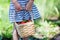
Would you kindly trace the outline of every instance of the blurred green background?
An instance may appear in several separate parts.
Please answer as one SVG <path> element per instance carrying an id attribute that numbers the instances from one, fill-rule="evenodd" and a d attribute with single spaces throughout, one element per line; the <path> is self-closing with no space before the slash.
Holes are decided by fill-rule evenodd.
<path id="1" fill-rule="evenodd" d="M 37 38 L 44 40 L 44 38 L 47 38 L 45 40 L 49 40 L 49 39 L 54 37 L 56 35 L 60 33 L 59 29 L 60 23 L 60 0 L 35 0 L 34 2 L 36 5 L 40 13 L 41 17 L 41 19 L 35 20 L 36 31 L 36 35 L 35 33 L 34 37 Z M 12 40 L 12 36 L 13 24 L 12 25 L 9 21 L 9 15 L 8 17 L 9 10 L 10 0 L 0 0 L 0 40 Z M 38 24 L 38 20 L 40 20 L 39 22 Z M 36 22 L 37 22 L 37 23 L 36 24 Z M 47 30 L 48 30 L 48 31 L 47 32 Z M 40 36 L 39 37 L 39 35 L 40 35 Z M 43 35 L 43 36 L 42 37 L 42 35 Z M 51 37 L 50 38 L 50 36 L 51 36 Z"/>

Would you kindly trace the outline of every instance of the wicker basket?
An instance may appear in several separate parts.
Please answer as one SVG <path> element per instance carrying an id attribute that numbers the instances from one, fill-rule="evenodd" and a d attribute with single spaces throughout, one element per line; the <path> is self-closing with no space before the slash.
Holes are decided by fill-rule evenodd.
<path id="1" fill-rule="evenodd" d="M 19 24 L 19 25 L 15 23 L 16 24 L 16 28 L 18 33 L 20 37 L 27 37 L 35 34 L 35 30 L 34 23 L 32 22 L 28 22 L 24 24 Z"/>
<path id="2" fill-rule="evenodd" d="M 17 24 L 15 21 L 15 25 L 19 36 L 23 38 L 24 37 L 26 37 L 31 36 L 35 34 L 35 30 L 34 23 L 33 19 L 32 12 L 30 12 L 32 18 L 30 19 L 33 21 L 28 22 L 24 24 Z"/>

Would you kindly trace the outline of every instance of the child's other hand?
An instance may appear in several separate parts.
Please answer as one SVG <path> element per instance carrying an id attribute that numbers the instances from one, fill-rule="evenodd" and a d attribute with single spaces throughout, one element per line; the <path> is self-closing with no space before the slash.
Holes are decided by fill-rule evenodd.
<path id="1" fill-rule="evenodd" d="M 15 9 L 17 12 L 21 10 L 22 10 L 22 9 L 21 5 L 17 2 L 14 3 Z"/>
<path id="2" fill-rule="evenodd" d="M 34 0 L 29 0 L 29 1 L 26 6 L 26 10 L 29 11 L 33 10 L 32 9 L 32 7 Z"/>
<path id="3" fill-rule="evenodd" d="M 25 9 L 28 11 L 31 11 L 32 10 L 32 6 L 28 4 L 27 4 Z"/>

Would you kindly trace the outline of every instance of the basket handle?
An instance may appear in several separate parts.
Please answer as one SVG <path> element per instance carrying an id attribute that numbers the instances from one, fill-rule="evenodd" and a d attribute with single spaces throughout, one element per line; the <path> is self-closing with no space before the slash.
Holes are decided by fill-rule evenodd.
<path id="1" fill-rule="evenodd" d="M 31 16 L 31 20 L 34 22 L 33 18 L 33 14 L 32 11 L 27 11 L 29 12 Z"/>
<path id="2" fill-rule="evenodd" d="M 31 19 L 34 23 L 33 17 L 33 15 L 32 11 L 29 11 L 25 9 L 20 10 L 22 11 L 29 12 L 31 17 Z"/>

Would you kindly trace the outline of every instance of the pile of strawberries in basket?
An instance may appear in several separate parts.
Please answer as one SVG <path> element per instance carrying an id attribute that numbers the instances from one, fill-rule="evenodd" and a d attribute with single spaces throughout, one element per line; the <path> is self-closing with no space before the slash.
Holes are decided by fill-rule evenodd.
<path id="1" fill-rule="evenodd" d="M 24 24 L 28 22 L 31 22 L 31 20 L 24 20 L 21 22 L 16 22 L 19 24 Z"/>

